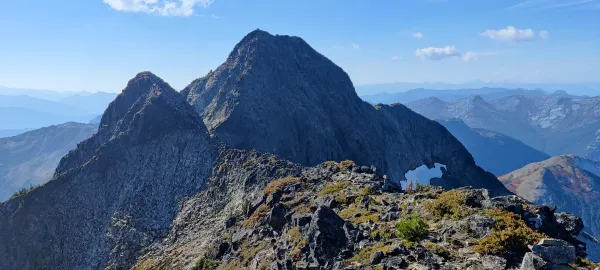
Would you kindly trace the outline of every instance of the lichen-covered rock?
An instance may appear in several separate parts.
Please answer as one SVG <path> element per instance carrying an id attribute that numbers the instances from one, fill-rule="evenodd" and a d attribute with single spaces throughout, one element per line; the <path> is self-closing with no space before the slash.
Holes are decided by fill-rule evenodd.
<path id="1" fill-rule="evenodd" d="M 575 262 L 577 257 L 575 248 L 568 243 L 562 240 L 552 239 L 541 239 L 540 242 L 532 247 L 532 252 L 544 259 L 546 261 L 556 264 L 560 264 L 564 265 L 571 264 Z"/>
<path id="2" fill-rule="evenodd" d="M 308 230 L 308 242 L 310 247 L 311 257 L 322 266 L 333 265 L 333 260 L 348 243 L 344 229 L 344 220 L 337 215 L 334 211 L 325 206 L 320 206 L 315 212 L 312 217 L 312 221 Z"/>
<path id="3" fill-rule="evenodd" d="M 584 226 L 584 224 L 581 218 L 574 215 L 570 213 L 562 212 L 558 213 L 555 213 L 555 217 L 558 224 L 559 224 L 569 233 L 576 236 L 583 230 Z"/>
<path id="4" fill-rule="evenodd" d="M 544 261 L 541 257 L 531 252 L 527 252 L 523 258 L 520 269 L 523 270 L 532 270 L 549 269 L 548 263 Z"/>

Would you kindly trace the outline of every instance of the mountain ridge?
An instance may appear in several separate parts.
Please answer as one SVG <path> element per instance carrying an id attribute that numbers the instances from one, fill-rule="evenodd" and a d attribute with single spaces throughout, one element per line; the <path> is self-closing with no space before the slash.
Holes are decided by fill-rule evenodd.
<path id="1" fill-rule="evenodd" d="M 476 166 L 470 154 L 445 128 L 414 113 L 403 105 L 383 105 L 374 107 L 359 98 L 347 73 L 298 37 L 273 35 L 261 30 L 255 30 L 247 35 L 234 49 L 225 62 L 215 70 L 193 82 L 181 92 L 202 116 L 209 131 L 230 147 L 272 153 L 294 162 L 310 166 L 329 160 L 353 160 L 361 164 L 374 165 L 395 181 L 404 180 L 404 173 L 425 164 L 431 168 L 436 163 L 447 165 L 448 171 L 442 176 L 447 179 L 438 183 L 448 188 L 470 185 L 487 187 L 499 194 L 508 194 L 503 186 L 498 186 L 495 177 Z M 418 130 L 430 130 L 431 135 L 416 134 Z"/>
<path id="2" fill-rule="evenodd" d="M 534 148 L 552 155 L 573 154 L 595 159 L 600 158 L 600 117 L 600 97 L 593 97 L 578 99 L 560 96 L 540 96 L 536 97 L 518 96 L 511 96 L 487 102 L 490 106 L 485 109 L 481 106 L 471 106 L 475 104 L 466 99 L 456 102 L 443 102 L 435 105 L 428 99 L 412 102 L 406 105 L 413 110 L 429 118 L 460 118 L 472 128 L 482 128 L 502 133 L 521 141 Z"/>

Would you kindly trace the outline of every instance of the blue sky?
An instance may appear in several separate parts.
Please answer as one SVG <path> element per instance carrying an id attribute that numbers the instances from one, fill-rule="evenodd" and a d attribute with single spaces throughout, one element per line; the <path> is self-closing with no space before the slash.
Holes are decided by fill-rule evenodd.
<path id="1" fill-rule="evenodd" d="M 247 33 L 258 28 L 277 34 L 297 35 L 346 70 L 355 84 L 402 82 L 441 82 L 458 83 L 476 80 L 500 82 L 600 82 L 600 0 L 399 0 L 395 1 L 311 0 L 262 1 L 202 0 L 172 0 L 168 7 L 162 0 L 0 0 L 0 85 L 25 88 L 119 92 L 138 71 L 151 70 L 178 90 L 222 63 L 236 43 Z"/>

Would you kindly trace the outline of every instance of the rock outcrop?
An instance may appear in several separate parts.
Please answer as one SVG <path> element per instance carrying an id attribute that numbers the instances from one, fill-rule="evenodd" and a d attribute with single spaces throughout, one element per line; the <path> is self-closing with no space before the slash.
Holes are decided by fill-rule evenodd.
<path id="1" fill-rule="evenodd" d="M 202 116 L 209 131 L 230 147 L 268 152 L 301 164 L 311 166 L 329 160 L 353 160 L 361 164 L 375 166 L 395 181 L 404 180 L 404 174 L 424 164 L 431 168 L 437 163 L 447 165 L 447 170 L 439 184 L 449 188 L 464 186 L 485 187 L 498 194 L 509 194 L 496 180 L 494 176 L 477 167 L 471 155 L 444 127 L 417 114 L 400 104 L 371 106 L 357 96 L 351 81 L 345 72 L 298 37 L 272 35 L 264 31 L 256 30 L 247 35 L 233 50 L 226 61 L 215 70 L 191 83 L 181 92 Z"/>

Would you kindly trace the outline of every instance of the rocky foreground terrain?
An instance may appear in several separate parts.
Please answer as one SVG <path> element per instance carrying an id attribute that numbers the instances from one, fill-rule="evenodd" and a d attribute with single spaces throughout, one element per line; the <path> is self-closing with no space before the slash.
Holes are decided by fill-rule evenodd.
<path id="1" fill-rule="evenodd" d="M 582 220 L 568 213 L 555 213 L 555 208 L 533 205 L 514 195 L 490 198 L 486 189 L 463 188 L 447 191 L 437 187 L 421 186 L 404 191 L 394 190 L 375 168 L 359 166 L 350 161 L 338 162 L 327 162 L 317 166 L 303 169 L 298 173 L 269 182 L 253 201 L 241 199 L 241 206 L 223 219 L 211 223 L 218 233 L 193 265 L 192 269 L 594 269 L 595 265 L 585 259 L 585 244 L 575 239 L 583 228 Z M 182 217 L 177 224 L 178 230 L 136 264 L 135 269 L 174 267 L 172 263 L 178 261 L 177 267 L 185 267 L 185 252 L 193 246 L 178 244 L 190 238 L 183 230 L 190 225 Z M 170 258 L 173 253 L 182 257 L 177 259 Z M 220 173 L 228 174 L 229 165 Z"/>

